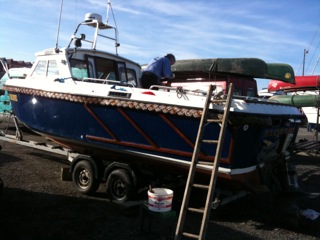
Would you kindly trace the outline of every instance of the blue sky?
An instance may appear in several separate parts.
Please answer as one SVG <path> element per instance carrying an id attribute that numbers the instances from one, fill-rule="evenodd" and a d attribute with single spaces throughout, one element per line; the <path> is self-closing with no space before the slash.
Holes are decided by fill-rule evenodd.
<path id="1" fill-rule="evenodd" d="M 111 0 L 119 33 L 119 41 L 121 45 L 118 51 L 120 55 L 142 64 L 147 63 L 155 56 L 162 56 L 169 52 L 174 53 L 177 59 L 204 58 L 254 57 L 263 59 L 267 62 L 281 62 L 290 64 L 294 69 L 296 75 L 302 75 L 302 66 L 304 49 L 310 51 L 306 54 L 305 67 L 305 75 L 320 74 L 320 0 L 314 0 L 198 0 L 178 0 L 174 1 L 166 0 Z M 60 5 L 60 0 L 0 0 L 1 7 L 0 24 L 0 57 L 12 58 L 16 60 L 34 61 L 34 53 L 47 48 L 55 48 Z M 86 13 L 92 12 L 100 14 L 106 21 L 107 0 L 64 0 L 59 39 L 59 46 L 63 48 L 67 45 L 76 25 L 83 20 Z M 258 82 L 260 89 L 267 86 L 268 81 L 262 80 Z M 115 25 L 111 17 L 108 23 Z"/>

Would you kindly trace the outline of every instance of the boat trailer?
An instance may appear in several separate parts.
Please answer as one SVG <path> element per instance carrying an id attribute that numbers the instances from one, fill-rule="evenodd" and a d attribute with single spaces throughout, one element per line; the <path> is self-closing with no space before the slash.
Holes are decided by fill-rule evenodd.
<path id="1" fill-rule="evenodd" d="M 60 155 L 66 158 L 67 161 L 70 162 L 70 166 L 71 166 L 74 160 L 78 160 L 80 158 L 84 158 L 91 159 L 91 156 L 78 153 L 70 150 L 70 149 L 62 147 L 59 145 L 41 136 L 34 133 L 33 132 L 29 134 L 29 130 L 25 131 L 20 125 L 19 120 L 12 114 L 2 114 L 0 117 L 0 141 L 12 143 L 46 152 Z M 247 191 L 240 191 L 236 192 L 222 189 L 217 189 L 217 196 L 212 202 L 212 209 L 215 209 L 219 207 L 241 198 L 249 194 Z M 71 167 L 62 167 L 61 170 L 61 181 L 72 181 Z M 130 200 L 128 204 L 133 204 Z M 0 150 L 2 149 L 2 145 L 0 145 Z M 120 203 L 125 205 L 127 203 Z M 182 184 L 180 181 L 179 186 Z"/>

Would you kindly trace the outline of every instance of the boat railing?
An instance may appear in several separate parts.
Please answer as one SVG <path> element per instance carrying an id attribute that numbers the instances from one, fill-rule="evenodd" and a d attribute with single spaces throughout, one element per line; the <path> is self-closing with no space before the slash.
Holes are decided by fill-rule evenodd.
<path id="1" fill-rule="evenodd" d="M 81 41 L 91 43 L 91 49 L 95 50 L 96 49 L 97 41 L 98 37 L 99 37 L 111 40 L 115 42 L 116 55 L 117 53 L 117 49 L 120 45 L 118 41 L 118 35 L 117 28 L 111 26 L 106 23 L 103 23 L 102 20 L 101 16 L 97 14 L 88 14 L 86 15 L 86 19 L 85 21 L 80 23 L 75 30 L 74 34 L 72 36 L 67 48 L 70 48 L 72 43 L 74 42 L 76 48 L 80 47 L 82 46 Z M 87 39 L 85 34 L 79 34 L 77 38 L 77 33 L 80 27 L 81 26 L 86 26 L 95 28 L 95 31 L 92 39 Z M 113 28 L 115 32 L 114 37 L 111 37 L 100 33 L 101 30 L 108 30 Z"/>
<path id="2" fill-rule="evenodd" d="M 159 90 L 166 91 L 168 92 L 172 90 L 176 92 L 183 93 L 187 93 L 197 95 L 206 95 L 207 93 L 208 92 L 198 89 L 188 89 L 184 88 L 181 86 L 173 86 L 175 87 L 160 85 L 153 85 L 148 89 L 153 90 Z"/>
<path id="3" fill-rule="evenodd" d="M 259 97 L 245 96 L 237 95 L 233 95 L 233 98 L 236 99 L 244 100 L 253 101 L 264 102 L 268 102 L 268 99 Z"/>
<path id="4" fill-rule="evenodd" d="M 102 84 L 108 84 L 119 85 L 124 86 L 135 87 L 132 83 L 124 81 L 114 80 L 105 79 L 93 78 L 84 78 L 80 81 L 87 82 Z"/>
<path id="5" fill-rule="evenodd" d="M 166 91 L 171 90 L 175 90 L 178 88 L 176 87 L 167 86 L 161 85 L 152 85 L 148 88 L 151 90 L 162 90 Z"/>
<path id="6" fill-rule="evenodd" d="M 184 96 L 188 94 L 191 95 L 197 95 L 206 96 L 208 92 L 200 89 L 187 89 L 180 86 L 171 87 L 169 86 L 157 85 L 153 85 L 148 89 L 153 90 L 157 90 L 166 91 L 168 92 L 173 91 L 180 95 L 180 96 Z M 237 95 L 233 95 L 233 99 L 246 100 L 246 101 L 255 102 L 268 102 L 268 99 L 265 99 L 257 97 L 245 96 Z M 215 93 L 218 95 L 227 95 L 220 91 L 220 92 Z"/>

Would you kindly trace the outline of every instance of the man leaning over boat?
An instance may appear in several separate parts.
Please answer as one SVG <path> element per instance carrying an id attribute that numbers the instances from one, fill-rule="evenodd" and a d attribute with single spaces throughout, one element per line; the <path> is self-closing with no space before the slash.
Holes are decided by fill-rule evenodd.
<path id="1" fill-rule="evenodd" d="M 175 56 L 170 53 L 163 57 L 157 57 L 152 60 L 143 71 L 141 79 L 142 88 L 146 88 L 147 89 L 151 87 L 149 86 L 156 85 L 163 85 L 162 82 L 164 80 L 172 79 L 174 75 L 173 74 L 171 70 L 171 65 L 173 65 L 176 61 Z"/>

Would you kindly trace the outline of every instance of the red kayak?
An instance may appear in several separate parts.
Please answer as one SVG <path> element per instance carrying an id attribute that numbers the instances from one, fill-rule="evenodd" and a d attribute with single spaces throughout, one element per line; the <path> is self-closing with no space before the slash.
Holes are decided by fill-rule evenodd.
<path id="1" fill-rule="evenodd" d="M 269 84 L 268 85 L 268 92 L 281 90 L 288 91 L 308 90 L 312 90 L 319 89 L 320 87 L 320 75 L 312 75 L 310 76 L 296 76 L 295 79 L 296 84 L 287 83 L 282 81 L 274 80 L 270 80 Z"/>

